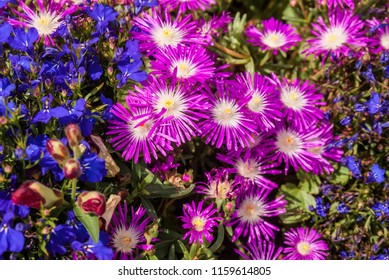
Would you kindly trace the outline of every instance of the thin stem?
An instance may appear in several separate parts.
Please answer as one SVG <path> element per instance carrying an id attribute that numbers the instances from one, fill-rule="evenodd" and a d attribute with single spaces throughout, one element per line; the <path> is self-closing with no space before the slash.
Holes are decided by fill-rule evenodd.
<path id="1" fill-rule="evenodd" d="M 246 54 L 242 54 L 234 51 L 222 45 L 215 41 L 213 41 L 215 47 L 227 54 L 233 57 L 243 59 L 249 58 L 250 56 Z"/>
<path id="2" fill-rule="evenodd" d="M 75 179 L 72 179 L 71 182 L 71 203 L 74 203 L 75 195 L 76 195 L 77 181 L 79 180 Z"/>

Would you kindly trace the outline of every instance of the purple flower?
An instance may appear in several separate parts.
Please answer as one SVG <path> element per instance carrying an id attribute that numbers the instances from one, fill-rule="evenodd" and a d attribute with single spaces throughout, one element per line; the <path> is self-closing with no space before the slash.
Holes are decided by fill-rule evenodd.
<path id="1" fill-rule="evenodd" d="M 307 41 L 308 48 L 302 52 L 308 55 L 313 53 L 315 57 L 323 54 L 322 63 L 330 53 L 333 58 L 337 59 L 341 56 L 348 56 L 349 52 L 357 48 L 365 46 L 367 39 L 363 37 L 365 32 L 363 29 L 364 25 L 364 22 L 360 20 L 357 15 L 353 16 L 353 14 L 347 11 L 338 8 L 334 10 L 329 10 L 329 26 L 327 26 L 323 19 L 319 17 L 318 22 L 312 24 L 314 30 L 311 31 L 315 38 L 309 39 Z"/>
<path id="2" fill-rule="evenodd" d="M 81 181 L 93 183 L 97 182 L 101 182 L 104 177 L 106 176 L 107 172 L 105 160 L 103 158 L 99 158 L 96 153 L 89 152 L 85 152 L 82 156 L 80 160 L 81 167 L 82 171 L 80 178 Z"/>
<path id="3" fill-rule="evenodd" d="M 224 200 L 233 196 L 234 196 L 234 183 L 229 181 L 229 172 L 223 168 L 214 169 L 209 172 L 206 172 L 205 175 L 208 181 L 207 183 L 196 183 L 197 192 L 205 195 L 205 198 L 211 198 L 219 200 Z"/>
<path id="4" fill-rule="evenodd" d="M 385 169 L 381 169 L 379 165 L 377 164 L 373 164 L 366 180 L 367 183 L 372 183 L 374 182 L 381 183 L 385 181 Z"/>
<path id="5" fill-rule="evenodd" d="M 184 0 L 186 1 L 178 0 L 160 0 L 159 2 L 161 6 L 165 9 L 172 10 L 176 9 L 178 6 L 178 10 L 179 14 L 183 14 L 187 12 L 188 11 L 195 11 L 199 9 L 203 11 L 204 11 L 209 8 L 211 4 L 215 4 L 215 0 Z"/>
<path id="6" fill-rule="evenodd" d="M 158 1 L 156 0 L 134 0 L 135 12 L 137 14 L 145 7 L 153 7 L 158 5 Z"/>
<path id="7" fill-rule="evenodd" d="M 151 72 L 161 78 L 170 78 L 174 76 L 180 81 L 184 82 L 187 84 L 193 84 L 197 82 L 204 84 L 214 76 L 215 69 L 213 60 L 211 60 L 205 49 L 196 45 L 184 46 L 178 45 L 174 48 L 170 46 L 155 53 L 155 60 L 151 62 Z"/>
<path id="8" fill-rule="evenodd" d="M 218 221 L 220 218 L 212 216 L 218 211 L 214 208 L 214 204 L 210 204 L 207 208 L 203 209 L 202 210 L 204 201 L 200 201 L 197 206 L 193 200 L 191 204 L 185 204 L 183 207 L 183 216 L 177 217 L 182 220 L 184 229 L 188 230 L 183 237 L 183 239 L 189 238 L 189 244 L 198 243 L 203 244 L 205 238 L 208 242 L 212 242 L 214 238 L 212 235 L 213 229 L 218 226 Z"/>
<path id="9" fill-rule="evenodd" d="M 100 231 L 99 241 L 95 244 L 91 238 L 90 237 L 88 241 L 83 243 L 78 241 L 73 241 L 72 243 L 72 247 L 76 252 L 80 252 L 89 258 L 89 257 L 96 258 L 100 260 L 111 260 L 113 257 L 113 253 L 112 249 L 108 245 L 109 237 L 107 233 L 102 231 Z"/>
<path id="10" fill-rule="evenodd" d="M 7 212 L 3 217 L 3 219 L 0 225 L 0 256 L 6 251 L 16 252 L 20 252 L 22 251 L 24 247 L 25 239 L 23 233 L 12 228 L 11 226 L 14 215 L 12 212 Z"/>
<path id="11" fill-rule="evenodd" d="M 370 34 L 374 35 L 368 39 L 368 46 L 372 53 L 377 54 L 382 52 L 384 56 L 389 50 L 389 19 L 385 18 L 383 22 L 380 21 L 373 17 L 373 18 L 366 21 L 368 25 L 370 28 Z M 384 58 L 385 61 L 388 58 Z"/>
<path id="12" fill-rule="evenodd" d="M 213 36 L 214 36 L 218 37 L 222 32 L 226 31 L 227 27 L 230 22 L 232 22 L 232 18 L 229 14 L 228 12 L 223 11 L 221 15 L 220 16 L 214 15 L 211 19 L 207 21 L 203 18 L 199 18 L 197 26 L 198 30 L 200 36 L 203 37 L 203 41 L 210 45 L 213 45 Z"/>
<path id="13" fill-rule="evenodd" d="M 124 208 L 119 203 L 118 208 L 118 212 L 113 215 L 109 228 L 110 238 L 110 243 L 114 250 L 114 260 L 119 255 L 121 260 L 133 259 L 137 254 L 137 249 L 141 249 L 145 247 L 146 240 L 144 233 L 147 225 L 151 223 L 151 219 L 146 215 L 147 211 L 141 206 L 135 211 L 133 206 L 131 206 L 131 214 L 129 217 L 127 202 L 124 202 Z"/>
<path id="14" fill-rule="evenodd" d="M 338 7 L 353 10 L 354 8 L 354 0 L 317 0 L 317 3 L 320 5 L 327 3 L 328 8 L 333 9 L 331 8 L 336 8 Z"/>
<path id="15" fill-rule="evenodd" d="M 239 195 L 236 202 L 236 208 L 230 219 L 226 226 L 231 226 L 234 230 L 232 241 L 234 242 L 241 236 L 248 237 L 248 243 L 255 242 L 264 239 L 269 240 L 270 238 L 274 239 L 275 237 L 274 232 L 280 229 L 266 220 L 266 218 L 278 216 L 286 212 L 285 208 L 287 201 L 283 199 L 285 196 L 281 196 L 271 201 L 268 200 L 269 191 L 263 188 L 252 188 L 247 191 Z"/>
<path id="16" fill-rule="evenodd" d="M 67 246 L 71 244 L 76 238 L 76 236 L 71 226 L 69 225 L 65 225 L 62 224 L 58 225 L 52 230 L 50 235 L 50 239 L 46 246 L 46 249 L 51 253 L 53 257 L 56 257 L 56 254 L 63 255 L 65 254 L 67 250 L 65 246 Z"/>
<path id="17" fill-rule="evenodd" d="M 286 24 L 271 17 L 270 19 L 262 21 L 263 27 L 262 31 L 258 30 L 255 26 L 250 26 L 246 31 L 247 41 L 255 46 L 259 46 L 263 50 L 272 50 L 275 55 L 280 51 L 284 52 L 288 51 L 291 47 L 296 46 L 301 40 L 300 36 L 292 25 Z"/>
<path id="18" fill-rule="evenodd" d="M 266 241 L 262 240 L 263 241 L 259 241 L 256 243 L 248 243 L 247 246 L 241 246 L 248 252 L 245 254 L 241 251 L 237 249 L 233 249 L 239 256 L 245 260 L 276 260 L 279 256 L 281 253 L 283 249 L 283 247 L 278 247 L 277 251 L 276 249 L 275 251 L 275 245 L 274 243 L 270 241 Z"/>
<path id="19" fill-rule="evenodd" d="M 285 254 L 284 259 L 287 260 L 322 260 L 326 258 L 328 254 L 326 251 L 329 249 L 325 241 L 321 239 L 323 237 L 315 229 L 303 228 L 292 229 L 290 231 L 285 233 L 285 245 L 288 245 L 290 247 L 285 247 L 283 253 Z"/>
<path id="20" fill-rule="evenodd" d="M 9 39 L 9 43 L 11 47 L 17 50 L 24 51 L 26 52 L 32 49 L 33 47 L 34 42 L 38 39 L 39 35 L 36 29 L 34 28 L 30 28 L 26 33 L 23 28 L 15 28 L 14 31 L 15 37 Z"/>
<path id="21" fill-rule="evenodd" d="M 51 108 L 51 105 L 53 98 L 51 94 L 48 95 L 50 96 L 46 96 L 42 98 L 41 103 L 42 101 L 42 106 L 43 108 L 37 113 L 35 115 L 31 122 L 31 123 L 35 123 L 40 122 L 47 124 L 53 116 L 55 118 L 60 118 L 65 117 L 69 115 L 68 111 L 63 107 L 61 106 L 55 108 Z"/>

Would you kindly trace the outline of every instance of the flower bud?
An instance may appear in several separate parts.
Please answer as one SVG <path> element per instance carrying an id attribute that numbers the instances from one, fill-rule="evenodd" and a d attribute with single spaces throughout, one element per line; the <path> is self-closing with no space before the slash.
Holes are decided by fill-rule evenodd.
<path id="1" fill-rule="evenodd" d="M 106 207 L 106 200 L 103 194 L 99 192 L 95 191 L 90 191 L 92 192 L 84 192 L 79 195 L 77 201 L 78 206 L 86 213 L 90 214 L 94 214 L 98 216 L 100 216 L 104 214 Z"/>
<path id="2" fill-rule="evenodd" d="M 193 180 L 193 174 L 191 173 L 194 173 L 190 170 L 191 171 L 185 172 L 182 176 L 182 180 L 187 183 L 191 183 L 193 182 L 192 178 Z"/>
<path id="3" fill-rule="evenodd" d="M 54 206 L 60 205 L 63 201 L 63 196 L 62 192 L 56 189 L 52 189 L 47 187 L 40 183 L 35 181 L 26 181 L 13 193 L 11 198 L 13 203 L 17 205 L 22 205 L 38 209 L 41 207 L 41 203 L 45 208 L 50 208 Z"/>
<path id="4" fill-rule="evenodd" d="M 81 174 L 82 173 L 81 166 L 78 160 L 72 159 L 70 159 L 66 161 L 66 162 L 63 169 L 65 178 L 69 179 L 73 179 L 78 178 Z"/>
<path id="5" fill-rule="evenodd" d="M 46 144 L 46 148 L 50 155 L 61 165 L 63 165 L 69 157 L 69 151 L 68 149 L 60 140 L 56 139 L 49 139 Z"/>
<path id="6" fill-rule="evenodd" d="M 65 128 L 65 132 L 68 142 L 69 146 L 73 149 L 73 148 L 78 146 L 82 140 L 83 139 L 80 128 L 77 124 L 70 124 Z"/>

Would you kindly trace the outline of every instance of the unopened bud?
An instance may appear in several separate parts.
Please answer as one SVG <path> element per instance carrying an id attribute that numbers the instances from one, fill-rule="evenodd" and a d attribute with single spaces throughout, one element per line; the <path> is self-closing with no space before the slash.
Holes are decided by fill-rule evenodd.
<path id="1" fill-rule="evenodd" d="M 60 140 L 56 139 L 49 139 L 46 144 L 46 148 L 50 155 L 61 165 L 63 165 L 68 159 L 70 155 L 69 156 L 69 151 L 68 149 Z"/>
<path id="2" fill-rule="evenodd" d="M 65 128 L 65 132 L 68 142 L 69 146 L 73 149 L 74 147 L 78 147 L 78 146 L 82 140 L 83 139 L 80 128 L 77 124 L 70 124 Z"/>
<path id="3" fill-rule="evenodd" d="M 63 196 L 62 192 L 56 189 L 52 189 L 47 187 L 40 183 L 35 181 L 25 181 L 12 195 L 12 202 L 17 205 L 22 205 L 27 206 L 31 208 L 39 209 L 42 204 L 46 208 L 50 208 L 54 206 L 60 205 L 63 201 Z"/>
<path id="4" fill-rule="evenodd" d="M 86 213 L 89 214 L 94 214 L 98 216 L 100 216 L 104 214 L 106 207 L 106 200 L 103 194 L 99 192 L 95 191 L 90 191 L 92 192 L 84 192 L 79 195 L 77 201 L 78 206 Z"/>
<path id="5" fill-rule="evenodd" d="M 192 183 L 192 174 L 189 174 L 193 172 L 190 172 L 186 173 L 188 172 L 184 173 L 182 176 L 182 180 L 187 183 Z"/>
<path id="6" fill-rule="evenodd" d="M 66 161 L 66 162 L 63 169 L 65 178 L 69 179 L 73 179 L 78 178 L 81 174 L 82 173 L 81 166 L 78 160 L 72 159 L 70 159 Z"/>

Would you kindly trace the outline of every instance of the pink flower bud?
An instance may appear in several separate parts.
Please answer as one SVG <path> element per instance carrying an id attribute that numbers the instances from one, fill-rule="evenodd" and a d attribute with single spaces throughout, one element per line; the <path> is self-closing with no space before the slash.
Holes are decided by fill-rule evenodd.
<path id="1" fill-rule="evenodd" d="M 182 180 L 185 182 L 191 182 L 192 180 L 192 176 L 189 174 L 188 173 L 184 173 L 182 177 Z"/>
<path id="2" fill-rule="evenodd" d="M 77 201 L 78 206 L 85 212 L 89 214 L 94 214 L 98 216 L 100 216 L 104 214 L 106 207 L 106 200 L 103 194 L 99 192 L 95 191 L 90 191 L 92 192 L 84 192 L 79 195 Z"/>
<path id="3" fill-rule="evenodd" d="M 65 178 L 69 179 L 73 179 L 78 178 L 81 174 L 82 172 L 80 164 L 78 160 L 72 159 L 70 159 L 66 161 L 66 162 L 63 169 L 65 177 Z"/>
<path id="4" fill-rule="evenodd" d="M 13 193 L 11 198 L 13 203 L 17 205 L 22 205 L 38 209 L 41 207 L 41 203 L 45 208 L 50 208 L 54 206 L 60 205 L 63 201 L 63 196 L 62 192 L 56 189 L 52 189 L 47 187 L 40 183 L 35 181 L 26 181 Z"/>
<path id="5" fill-rule="evenodd" d="M 76 124 L 70 124 L 66 126 L 65 131 L 66 136 L 68 141 L 68 143 L 71 148 L 76 147 L 79 145 L 83 138 L 81 132 L 80 127 Z"/>
<path id="6" fill-rule="evenodd" d="M 69 157 L 69 151 L 68 149 L 60 140 L 56 139 L 49 139 L 46 144 L 46 148 L 50 155 L 61 165 L 63 165 Z"/>

